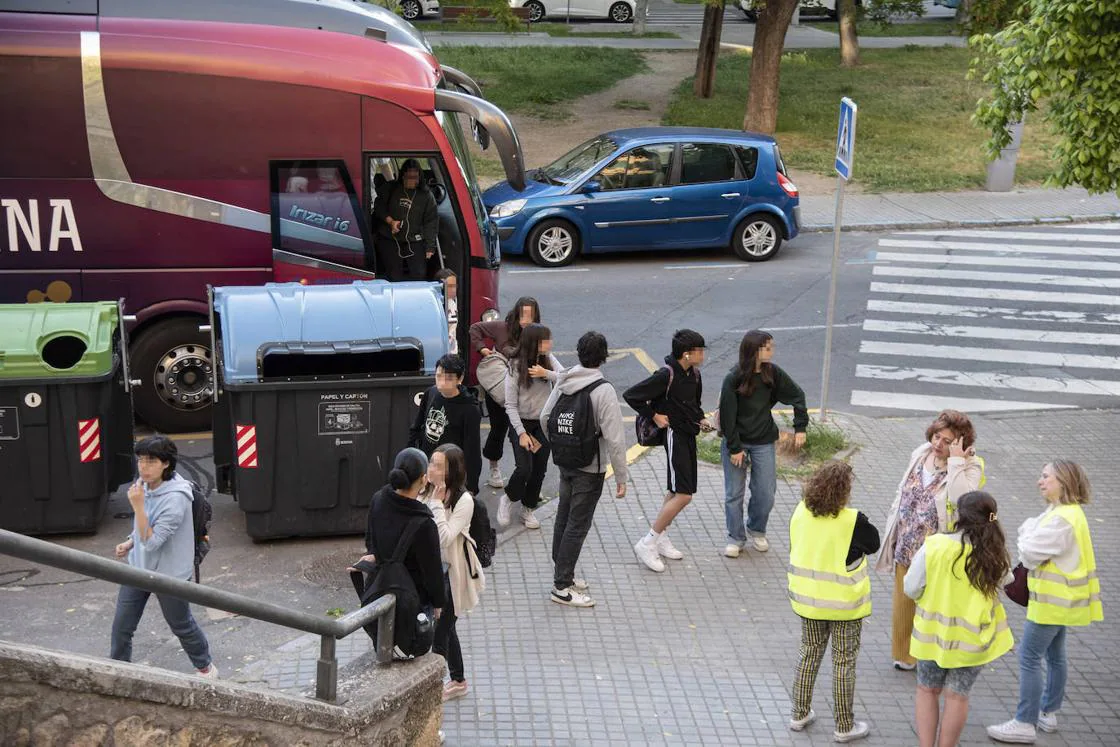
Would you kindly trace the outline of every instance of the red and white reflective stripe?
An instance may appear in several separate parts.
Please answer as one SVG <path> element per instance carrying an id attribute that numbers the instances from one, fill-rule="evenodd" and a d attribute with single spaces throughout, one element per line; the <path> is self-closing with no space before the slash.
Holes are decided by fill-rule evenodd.
<path id="1" fill-rule="evenodd" d="M 252 425 L 235 425 L 237 447 L 237 461 L 239 467 L 248 468 L 258 468 L 258 460 L 256 438 L 256 428 Z"/>
<path id="2" fill-rule="evenodd" d="M 101 460 L 99 418 L 91 419 L 78 421 L 79 445 L 79 455 L 81 464 Z"/>

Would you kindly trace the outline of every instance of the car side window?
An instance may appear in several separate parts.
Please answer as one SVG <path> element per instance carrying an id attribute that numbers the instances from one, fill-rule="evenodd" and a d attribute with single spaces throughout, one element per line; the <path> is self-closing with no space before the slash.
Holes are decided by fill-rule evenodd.
<path id="1" fill-rule="evenodd" d="M 742 146 L 738 145 L 734 147 L 738 156 L 744 180 L 749 180 L 754 178 L 756 173 L 759 153 L 757 148 L 748 146 Z"/>
<path id="2" fill-rule="evenodd" d="M 664 186 L 669 184 L 674 148 L 674 144 L 659 144 L 648 146 L 640 146 L 630 150 L 613 160 L 594 177 L 599 182 L 601 191 L 648 188 Z"/>
<path id="3" fill-rule="evenodd" d="M 680 184 L 695 184 L 735 180 L 735 158 L 728 146 L 716 143 L 690 143 L 682 145 Z"/>

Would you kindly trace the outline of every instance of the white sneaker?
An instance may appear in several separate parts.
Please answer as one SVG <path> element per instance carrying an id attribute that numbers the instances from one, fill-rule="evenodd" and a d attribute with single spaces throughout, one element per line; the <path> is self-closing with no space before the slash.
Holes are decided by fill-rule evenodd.
<path id="1" fill-rule="evenodd" d="M 499 498 L 499 504 L 497 512 L 497 520 L 499 525 L 504 527 L 510 523 L 511 517 L 511 511 L 512 503 L 508 497 L 503 493 Z"/>
<path id="2" fill-rule="evenodd" d="M 865 722 L 859 721 L 855 721 L 851 730 L 844 732 L 834 731 L 834 741 L 840 743 L 846 743 L 867 737 L 869 733 L 869 725 Z"/>
<path id="3" fill-rule="evenodd" d="M 196 671 L 197 675 L 205 679 L 217 680 L 219 677 L 218 667 L 212 662 L 205 670 L 200 669 Z"/>
<path id="4" fill-rule="evenodd" d="M 802 731 L 816 719 L 816 714 L 811 708 L 807 715 L 801 719 L 791 719 L 789 722 L 789 729 L 793 731 Z M 732 546 L 738 547 L 736 544 Z"/>
<path id="5" fill-rule="evenodd" d="M 987 727 L 987 733 L 990 738 L 996 741 L 1005 743 L 1032 744 L 1036 741 L 1036 726 L 1012 719 L 1001 724 Z"/>
<path id="6" fill-rule="evenodd" d="M 893 662 L 894 669 L 901 671 L 912 671 L 916 669 L 916 663 L 909 663 L 897 660 Z"/>
<path id="7" fill-rule="evenodd" d="M 1041 712 L 1037 724 L 1037 728 L 1046 733 L 1055 733 L 1058 729 L 1058 725 L 1057 712 Z"/>
<path id="8" fill-rule="evenodd" d="M 592 607 L 596 604 L 590 596 L 579 591 L 574 586 L 564 590 L 554 589 L 551 591 L 550 598 L 553 602 L 564 605 L 576 607 Z"/>
<path id="9" fill-rule="evenodd" d="M 752 545 L 757 552 L 766 552 L 771 548 L 765 535 L 753 535 L 751 538 Z"/>
<path id="10" fill-rule="evenodd" d="M 684 554 L 674 547 L 667 535 L 667 530 L 658 537 L 656 545 L 657 550 L 660 556 L 674 560 L 678 560 L 683 559 Z"/>
<path id="11" fill-rule="evenodd" d="M 665 571 L 665 566 L 656 547 L 653 543 L 648 541 L 648 535 L 637 542 L 634 548 L 635 553 L 639 560 L 651 570 L 659 573 Z"/>
<path id="12" fill-rule="evenodd" d="M 527 508 L 522 508 L 521 518 L 522 522 L 527 529 L 539 529 L 541 526 L 540 522 L 535 516 L 532 510 Z"/>
<path id="13" fill-rule="evenodd" d="M 500 489 L 504 487 L 504 480 L 501 471 L 499 467 L 492 467 L 487 481 L 487 485 L 493 488 Z"/>
<path id="14" fill-rule="evenodd" d="M 737 543 L 730 543 L 725 546 L 723 553 L 727 558 L 738 558 L 741 553 L 741 546 Z"/>
<path id="15" fill-rule="evenodd" d="M 583 592 L 587 591 L 589 588 L 589 584 L 587 580 L 580 578 L 575 578 L 572 583 L 572 587 L 578 591 Z"/>

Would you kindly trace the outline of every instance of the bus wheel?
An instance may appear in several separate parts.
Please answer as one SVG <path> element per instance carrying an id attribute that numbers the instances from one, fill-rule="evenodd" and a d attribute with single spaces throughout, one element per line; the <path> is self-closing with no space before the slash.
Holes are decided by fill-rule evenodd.
<path id="1" fill-rule="evenodd" d="M 580 251 L 580 239 L 573 225 L 564 220 L 552 219 L 544 221 L 534 228 L 528 240 L 528 252 L 531 260 L 536 264 L 543 267 L 560 267 L 570 264 Z"/>
<path id="2" fill-rule="evenodd" d="M 131 345 L 131 375 L 142 383 L 132 391 L 136 415 L 156 431 L 172 433 L 211 430 L 211 401 L 214 385 L 214 367 L 209 335 L 199 332 L 198 326 L 205 323 L 201 317 L 176 317 L 159 323 L 144 331 Z"/>

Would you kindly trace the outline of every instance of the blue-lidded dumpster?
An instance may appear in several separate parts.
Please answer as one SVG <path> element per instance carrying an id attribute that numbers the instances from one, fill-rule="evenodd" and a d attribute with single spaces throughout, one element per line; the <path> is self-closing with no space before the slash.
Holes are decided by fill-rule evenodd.
<path id="1" fill-rule="evenodd" d="M 233 495 L 246 516 L 247 533 L 254 539 L 363 533 L 371 496 L 385 483 L 395 453 L 407 445 L 409 428 L 416 412 L 418 395 L 433 384 L 436 361 L 448 350 L 448 329 L 440 285 L 420 282 L 391 283 L 378 280 L 342 285 L 306 286 L 296 283 L 210 289 L 211 322 L 218 376 L 214 414 L 214 445 L 218 490 Z"/>
<path id="2" fill-rule="evenodd" d="M 48 304 L 0 305 L 0 528 L 28 534 L 94 533 L 106 507 L 108 494 L 133 477 L 132 437 L 133 419 L 122 312 L 119 302 Z"/>

